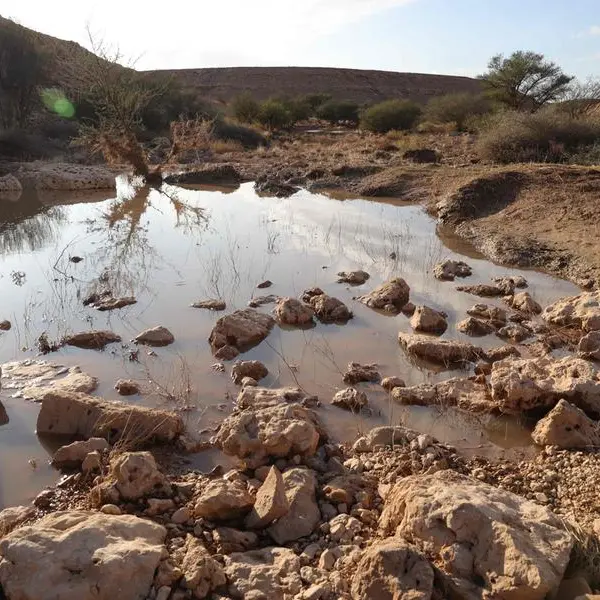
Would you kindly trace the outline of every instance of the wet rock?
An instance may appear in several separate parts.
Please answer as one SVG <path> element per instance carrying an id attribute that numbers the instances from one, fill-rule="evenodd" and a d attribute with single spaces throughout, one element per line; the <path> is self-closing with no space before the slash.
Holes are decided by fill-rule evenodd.
<path id="1" fill-rule="evenodd" d="M 243 178 L 233 165 L 227 164 L 208 164 L 199 169 L 178 174 L 170 175 L 164 178 L 164 181 L 169 184 L 199 185 L 206 184 L 238 184 L 242 182 Z"/>
<path id="2" fill-rule="evenodd" d="M 378 446 L 391 447 L 398 445 L 406 445 L 419 436 L 418 432 L 402 426 L 384 426 L 374 428 L 365 436 L 358 439 L 353 446 L 354 452 L 369 452 L 373 450 Z"/>
<path id="3" fill-rule="evenodd" d="M 324 294 L 324 292 L 321 288 L 317 287 L 313 287 L 304 291 L 301 298 L 304 303 L 310 304 L 311 300 L 315 297 Z"/>
<path id="4" fill-rule="evenodd" d="M 160 562 L 166 531 L 161 525 L 129 515 L 114 516 L 97 512 L 65 511 L 50 514 L 33 525 L 22 527 L 5 536 L 0 542 L 0 581 L 7 598 L 22 600 L 81 600 L 87 598 L 144 600 L 150 592 L 155 571 Z"/>
<path id="5" fill-rule="evenodd" d="M 358 301 L 374 309 L 384 310 L 394 313 L 399 313 L 409 300 L 410 289 L 407 283 L 401 278 L 396 278 L 386 282 L 378 287 L 368 294 L 358 298 Z"/>
<path id="6" fill-rule="evenodd" d="M 268 474 L 262 485 L 257 492 L 255 503 L 245 522 L 246 527 L 250 529 L 262 529 L 286 514 L 289 510 L 289 504 L 286 497 L 285 484 L 281 472 L 274 466 L 269 469 Z"/>
<path id="7" fill-rule="evenodd" d="M 258 382 L 254 378 L 250 377 L 246 377 L 242 378 L 241 383 L 242 387 L 250 386 L 252 387 L 256 387 L 258 386 Z"/>
<path id="8" fill-rule="evenodd" d="M 85 349 L 102 349 L 108 344 L 122 341 L 121 337 L 113 332 L 104 330 L 93 330 L 91 331 L 81 332 L 64 337 L 62 341 L 63 344 L 69 345 Z"/>
<path id="9" fill-rule="evenodd" d="M 456 407 L 473 412 L 493 412 L 498 409 L 498 405 L 490 396 L 485 385 L 472 379 L 455 378 L 434 384 L 420 384 L 415 386 L 396 388 L 392 391 L 392 399 L 403 405 L 432 406 L 437 405 L 445 407 Z"/>
<path id="10" fill-rule="evenodd" d="M 238 385 L 242 384 L 245 378 L 250 378 L 257 382 L 267 376 L 269 372 L 266 366 L 261 361 L 238 361 L 232 366 L 231 377 L 235 384 Z"/>
<path id="11" fill-rule="evenodd" d="M 600 291 L 595 292 L 587 292 L 578 296 L 563 298 L 544 309 L 542 316 L 545 321 L 553 325 L 571 327 L 577 328 L 587 332 L 600 330 Z"/>
<path id="12" fill-rule="evenodd" d="M 135 395 L 140 393 L 140 387 L 138 383 L 132 380 L 121 379 L 116 382 L 114 387 L 120 395 L 124 396 L 128 396 Z"/>
<path id="13" fill-rule="evenodd" d="M 494 363 L 511 357 L 520 358 L 521 354 L 518 349 L 511 345 L 505 345 L 500 347 L 490 349 L 485 351 L 485 360 L 490 363 Z"/>
<path id="14" fill-rule="evenodd" d="M 386 391 L 391 392 L 394 388 L 399 387 L 405 387 L 405 381 L 399 377 L 393 376 L 384 378 L 381 382 L 381 387 Z"/>
<path id="15" fill-rule="evenodd" d="M 305 326 L 313 323 L 314 312 L 311 308 L 294 298 L 284 297 L 279 299 L 276 306 L 273 311 L 276 320 L 280 325 L 299 326 Z"/>
<path id="16" fill-rule="evenodd" d="M 413 600 L 430 600 L 433 590 L 434 574 L 433 569 L 428 560 L 412 546 L 400 538 L 391 538 L 375 544 L 363 552 L 362 556 L 354 572 L 351 590 L 353 600 L 366 600 L 370 599 L 387 600 L 396 600 L 405 598 Z"/>
<path id="17" fill-rule="evenodd" d="M 472 269 L 467 263 L 460 261 L 446 260 L 435 265 L 433 270 L 434 278 L 445 281 L 454 281 L 456 277 L 464 278 L 472 275 Z"/>
<path id="18" fill-rule="evenodd" d="M 24 163 L 14 175 L 19 181 L 24 189 L 45 190 L 60 190 L 69 191 L 73 190 L 112 189 L 116 188 L 115 176 L 109 169 L 99 166 L 36 161 L 31 163 Z"/>
<path id="19" fill-rule="evenodd" d="M 555 406 L 560 399 L 567 399 L 590 415 L 600 415 L 600 384 L 597 371 L 585 360 L 569 357 L 557 359 L 546 356 L 541 358 L 521 359 L 507 359 L 493 364 L 490 382 L 492 396 L 497 402 L 502 412 L 516 414 L 535 409 Z"/>
<path id="20" fill-rule="evenodd" d="M 221 554 L 230 554 L 236 552 L 242 552 L 256 548 L 258 544 L 258 537 L 256 533 L 249 531 L 242 531 L 228 527 L 218 527 L 213 530 L 213 540 L 217 551 Z"/>
<path id="21" fill-rule="evenodd" d="M 442 340 L 424 335 L 419 335 L 407 334 L 400 332 L 398 337 L 400 344 L 410 356 L 442 365 L 449 365 L 467 362 L 474 362 L 484 356 L 484 352 L 481 348 L 468 343 L 451 340 Z"/>
<path id="22" fill-rule="evenodd" d="M 539 445 L 550 445 L 568 449 L 579 448 L 594 448 L 600 446 L 600 424 L 592 420 L 580 409 L 566 401 L 561 399 L 553 409 L 542 419 L 538 422 L 532 434 L 533 441 Z"/>
<path id="23" fill-rule="evenodd" d="M 154 347 L 163 347 L 172 344 L 175 340 L 173 334 L 166 328 L 162 326 L 156 326 L 156 327 L 148 329 L 135 336 L 134 341 L 138 344 L 146 345 Z"/>
<path id="24" fill-rule="evenodd" d="M 507 315 L 505 310 L 497 306 L 484 304 L 476 304 L 466 311 L 469 316 L 475 317 L 488 322 L 495 327 L 501 327 L 507 323 Z"/>
<path id="25" fill-rule="evenodd" d="M 333 398 L 331 403 L 335 406 L 353 412 L 359 412 L 364 407 L 368 405 L 368 400 L 365 393 L 354 388 L 347 388 L 336 393 Z"/>
<path id="26" fill-rule="evenodd" d="M 541 600 L 560 583 L 568 562 L 573 542 L 559 518 L 547 509 L 512 493 L 491 486 L 448 470 L 429 475 L 410 476 L 397 483 L 387 496 L 380 522 L 381 531 L 411 540 L 420 550 L 425 550 L 439 567 L 451 594 L 466 598 L 492 598 L 509 597 Z"/>
<path id="27" fill-rule="evenodd" d="M 99 299 L 99 300 L 88 305 L 92 306 L 91 307 L 103 312 L 123 308 L 137 303 L 137 300 L 133 297 L 122 297 L 118 298 L 108 297 L 104 297 Z"/>
<path id="28" fill-rule="evenodd" d="M 269 280 L 266 280 L 256 285 L 257 289 L 265 289 L 270 287 L 274 284 Z"/>
<path id="29" fill-rule="evenodd" d="M 194 308 L 205 309 L 213 311 L 222 311 L 226 309 L 226 305 L 225 301 L 216 299 L 209 299 L 192 303 L 191 306 Z"/>
<path id="30" fill-rule="evenodd" d="M 52 459 L 52 464 L 60 468 L 75 468 L 80 466 L 88 454 L 94 451 L 104 451 L 110 448 L 108 442 L 103 438 L 91 438 L 85 441 L 77 441 L 59 448 L 54 455 Z"/>
<path id="31" fill-rule="evenodd" d="M 535 301 L 531 295 L 527 292 L 522 292 L 513 295 L 507 301 L 510 306 L 515 309 L 527 314 L 539 314 L 543 311 L 541 305 Z"/>
<path id="32" fill-rule="evenodd" d="M 48 395 L 82 393 L 92 393 L 98 388 L 98 379 L 87 374 L 81 371 L 80 367 L 70 367 L 64 376 L 56 380 L 39 379 L 36 384 L 25 387 L 19 392 L 19 396 L 35 402 L 42 402 Z"/>
<path id="33" fill-rule="evenodd" d="M 6 320 L 2 320 L 1 322 L 0 320 L 0 331 L 8 331 L 10 330 L 12 326 L 10 321 Z"/>
<path id="34" fill-rule="evenodd" d="M 26 521 L 34 517 L 36 512 L 34 506 L 15 506 L 4 508 L 0 513 L 0 537 L 2 537 Z"/>
<path id="35" fill-rule="evenodd" d="M 303 301 L 307 302 L 313 308 L 318 319 L 323 323 L 328 324 L 335 323 L 344 324 L 353 317 L 352 313 L 344 303 L 338 299 L 323 293 L 310 296 L 308 301 L 305 299 L 308 293 L 313 291 L 319 288 L 313 288 L 313 290 L 305 291 L 303 297 Z"/>
<path id="36" fill-rule="evenodd" d="M 482 297 L 499 297 L 509 295 L 505 288 L 499 285 L 481 284 L 469 286 L 457 286 L 455 290 Z"/>
<path id="37" fill-rule="evenodd" d="M 456 327 L 458 331 L 472 337 L 479 337 L 491 334 L 496 331 L 496 328 L 490 323 L 474 317 L 469 317 L 457 323 Z"/>
<path id="38" fill-rule="evenodd" d="M 344 271 L 338 273 L 338 283 L 346 283 L 350 285 L 363 285 L 370 277 L 369 273 L 361 270 L 351 271 L 348 272 Z"/>
<path id="39" fill-rule="evenodd" d="M 362 365 L 355 362 L 349 363 L 346 371 L 343 376 L 343 381 L 348 384 L 353 385 L 362 382 L 375 382 L 379 381 L 381 377 L 376 364 Z"/>
<path id="40" fill-rule="evenodd" d="M 153 440 L 161 443 L 174 441 L 184 431 L 183 422 L 178 415 L 166 411 L 107 401 L 82 394 L 68 393 L 49 393 L 44 397 L 37 421 L 37 433 L 78 436 L 83 438 L 104 437 L 112 443 L 124 437 L 131 444 L 143 444 Z"/>
<path id="41" fill-rule="evenodd" d="M 237 600 L 248 600 L 252 598 L 260 599 L 281 600 L 292 598 L 302 590 L 302 582 L 300 576 L 301 563 L 299 558 L 292 550 L 285 548 L 268 547 L 243 553 L 235 553 L 224 557 L 225 563 L 225 571 L 229 583 L 228 592 L 231 597 Z"/>
<path id="42" fill-rule="evenodd" d="M 415 331 L 442 335 L 446 330 L 448 325 L 445 314 L 425 306 L 417 306 L 415 311 L 410 321 L 411 326 Z"/>
<path id="43" fill-rule="evenodd" d="M 263 181 L 258 181 L 255 185 L 256 194 L 262 197 L 266 197 L 287 198 L 293 195 L 300 190 L 300 188 L 290 184 L 273 180 L 267 180 Z"/>
<path id="44" fill-rule="evenodd" d="M 265 296 L 258 296 L 253 298 L 248 302 L 248 306 L 252 308 L 257 308 L 261 306 L 269 304 L 273 304 L 279 301 L 280 297 L 275 295 L 267 295 Z"/>
<path id="45" fill-rule="evenodd" d="M 285 493 L 289 507 L 289 511 L 267 530 L 272 539 L 279 545 L 310 535 L 320 521 L 321 515 L 315 498 L 317 481 L 314 472 L 305 468 L 293 468 L 282 474 L 285 486 Z"/>
<path id="46" fill-rule="evenodd" d="M 412 316 L 416 310 L 416 306 L 411 302 L 408 302 L 401 310 L 401 311 L 404 315 L 408 317 L 412 317 Z"/>
<path id="47" fill-rule="evenodd" d="M 122 499 L 131 501 L 135 501 L 148 496 L 172 496 L 171 487 L 167 478 L 159 469 L 153 456 L 150 452 L 126 452 L 117 456 L 111 461 L 110 470 L 111 481 Z"/>
<path id="48" fill-rule="evenodd" d="M 581 338 L 578 345 L 578 356 L 585 359 L 592 360 L 600 360 L 600 331 L 591 331 Z"/>
<path id="49" fill-rule="evenodd" d="M 514 276 L 505 276 L 492 279 L 502 286 L 506 286 L 507 289 L 522 288 L 527 288 L 528 284 L 527 280 L 523 276 L 518 275 Z M 512 294 L 512 290 L 508 293 Z"/>
<path id="50" fill-rule="evenodd" d="M 0 177 L 0 199 L 6 199 L 10 201 L 16 201 L 20 198 L 22 190 L 22 186 L 18 179 L 13 174 L 8 174 Z"/>
<path id="51" fill-rule="evenodd" d="M 245 484 L 240 481 L 228 481 L 225 479 L 216 479 L 203 487 L 200 497 L 197 499 L 194 510 L 195 516 L 217 521 L 224 521 L 242 517 L 250 511 L 254 503 L 254 498 L 248 491 Z"/>
<path id="52" fill-rule="evenodd" d="M 496 335 L 502 339 L 506 339 L 514 343 L 520 343 L 529 338 L 532 337 L 532 332 L 528 329 L 521 325 L 517 323 L 511 323 L 498 330 Z"/>
<path id="53" fill-rule="evenodd" d="M 236 357 L 240 352 L 244 352 L 257 345 L 268 336 L 275 323 L 272 317 L 251 309 L 245 309 L 236 311 L 219 319 L 215 325 L 210 335 L 209 340 L 213 354 L 218 358 L 224 360 L 230 360 Z"/>
<path id="54" fill-rule="evenodd" d="M 242 410 L 227 417 L 223 422 L 214 440 L 215 444 L 222 449 L 225 454 L 243 459 L 249 468 L 255 468 L 267 463 L 270 458 L 283 458 L 296 455 L 305 456 L 312 456 L 316 451 L 320 436 L 316 416 L 309 410 L 293 401 L 287 404 L 286 395 L 290 390 L 265 390 L 261 388 L 247 387 L 242 389 L 237 404 Z M 292 397 L 298 398 L 307 396 L 298 390 Z"/>
<path id="55" fill-rule="evenodd" d="M 267 388 L 257 387 L 239 391 L 237 402 L 237 406 L 241 409 L 260 409 L 279 406 L 283 404 L 301 404 L 305 406 L 313 405 L 316 398 L 307 394 L 298 388 L 289 387 L 283 388 Z"/>
<path id="56" fill-rule="evenodd" d="M 438 152 L 432 149 L 423 148 L 419 149 L 413 149 L 405 151 L 402 156 L 404 159 L 414 163 L 424 164 L 429 163 L 438 163 L 441 158 Z"/>

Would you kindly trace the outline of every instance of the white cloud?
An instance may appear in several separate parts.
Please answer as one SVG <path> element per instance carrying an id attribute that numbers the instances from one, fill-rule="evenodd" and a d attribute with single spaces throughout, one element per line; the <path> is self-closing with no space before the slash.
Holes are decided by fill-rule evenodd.
<path id="1" fill-rule="evenodd" d="M 584 31 L 579 33 L 577 37 L 581 37 L 600 36 L 600 26 L 598 25 L 593 25 Z"/>
<path id="2" fill-rule="evenodd" d="M 85 3 L 80 0 L 63 0 L 59 3 L 22 0 L 12 8 L 13 16 L 26 26 L 86 44 L 85 23 L 89 21 L 94 31 L 104 32 L 108 41 L 117 44 L 129 56 L 142 56 L 138 64 L 140 68 L 161 68 L 266 64 L 300 64 L 303 52 L 317 39 L 332 34 L 366 18 L 390 9 L 406 5 L 417 0 L 199 0 L 166 4 L 157 0 L 147 0 L 143 3 L 124 0 L 95 0 Z"/>

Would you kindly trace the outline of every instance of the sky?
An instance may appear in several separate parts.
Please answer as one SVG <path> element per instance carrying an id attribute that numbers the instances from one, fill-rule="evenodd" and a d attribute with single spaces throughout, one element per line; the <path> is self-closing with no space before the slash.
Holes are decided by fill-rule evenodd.
<path id="1" fill-rule="evenodd" d="M 0 0 L 0 14 L 35 30 L 90 46 L 86 30 L 88 26 L 96 38 L 115 46 L 140 69 L 166 69 L 234 66 L 310 66 L 341 67 L 474 76 L 483 72 L 490 57 L 497 53 L 509 54 L 516 50 L 533 50 L 558 63 L 569 74 L 582 78 L 600 75 L 600 0 L 409 0 L 181 0 L 169 3 L 152 0 L 19 0 L 3 7 L 7 0 Z"/>

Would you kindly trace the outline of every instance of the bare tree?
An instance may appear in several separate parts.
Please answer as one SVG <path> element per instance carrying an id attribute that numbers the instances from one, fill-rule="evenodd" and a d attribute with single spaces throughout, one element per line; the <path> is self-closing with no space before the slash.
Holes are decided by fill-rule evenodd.
<path id="1" fill-rule="evenodd" d="M 600 78 L 593 78 L 591 77 L 584 81 L 575 80 L 571 84 L 565 95 L 563 103 L 561 105 L 561 109 L 568 113 L 573 118 L 577 118 L 584 117 L 600 109 Z"/>

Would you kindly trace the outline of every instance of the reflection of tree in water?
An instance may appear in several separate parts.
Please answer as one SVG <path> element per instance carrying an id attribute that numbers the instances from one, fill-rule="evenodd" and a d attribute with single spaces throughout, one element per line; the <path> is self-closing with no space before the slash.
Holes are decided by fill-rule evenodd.
<path id="1" fill-rule="evenodd" d="M 46 206 L 42 204 L 36 198 L 23 198 L 16 202 L 0 202 L 0 254 L 6 255 L 25 252 L 32 252 L 57 242 L 61 227 L 66 221 L 66 215 L 63 207 L 53 206 Z"/>

